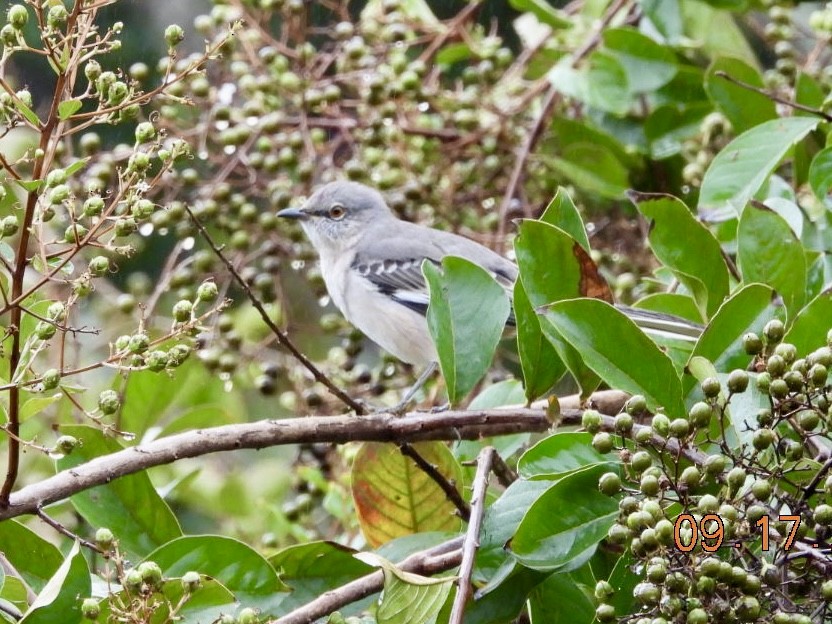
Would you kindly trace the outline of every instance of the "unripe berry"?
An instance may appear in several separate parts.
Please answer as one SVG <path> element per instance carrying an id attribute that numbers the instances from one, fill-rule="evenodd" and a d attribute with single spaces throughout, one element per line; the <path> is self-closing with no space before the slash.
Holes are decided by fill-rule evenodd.
<path id="1" fill-rule="evenodd" d="M 638 416 L 647 411 L 647 405 L 645 397 L 641 395 L 634 395 L 629 398 L 625 404 L 625 411 L 632 416 Z"/>
<path id="2" fill-rule="evenodd" d="M 95 542 L 102 548 L 106 550 L 110 548 L 115 540 L 115 538 L 111 530 L 105 527 L 101 527 L 96 531 L 95 536 Z"/>
<path id="3" fill-rule="evenodd" d="M 0 231 L 4 237 L 8 236 L 12 236 L 17 233 L 19 228 L 17 216 L 13 215 L 9 215 L 0 220 Z"/>
<path id="4" fill-rule="evenodd" d="M 215 300 L 218 295 L 218 287 L 212 280 L 201 283 L 197 290 L 197 299 L 202 302 L 210 302 Z"/>
<path id="5" fill-rule="evenodd" d="M 613 442 L 612 437 L 609 433 L 603 432 L 599 432 L 593 437 L 592 444 L 593 448 L 600 453 L 605 454 L 610 452 L 613 447 Z"/>
<path id="6" fill-rule="evenodd" d="M 26 26 L 29 16 L 27 8 L 21 4 L 15 4 L 10 7 L 7 14 L 7 21 L 14 29 L 21 30 Z"/>
<path id="7" fill-rule="evenodd" d="M 745 352 L 750 355 L 756 355 L 762 352 L 763 348 L 763 344 L 761 339 L 757 334 L 749 332 L 744 335 L 742 339 Z"/>
<path id="8" fill-rule="evenodd" d="M 43 389 L 46 391 L 55 389 L 59 385 L 60 379 L 60 374 L 58 370 L 53 368 L 54 369 L 49 369 L 43 373 L 42 378 Z"/>
<path id="9" fill-rule="evenodd" d="M 100 614 L 100 607 L 97 599 L 93 598 L 87 598 L 82 601 L 81 610 L 82 614 L 86 619 L 93 620 L 97 619 Z"/>
<path id="10" fill-rule="evenodd" d="M 602 422 L 602 416 L 597 410 L 585 410 L 582 415 L 582 426 L 590 433 L 596 433 L 600 430 Z"/>
<path id="11" fill-rule="evenodd" d="M 97 256 L 92 258 L 88 266 L 89 273 L 96 277 L 100 277 L 106 274 L 109 269 L 109 259 L 103 256 Z"/>
<path id="12" fill-rule="evenodd" d="M 621 480 L 618 474 L 613 472 L 609 472 L 602 475 L 599 480 L 599 490 L 603 493 L 611 497 L 621 491 Z"/>
<path id="13" fill-rule="evenodd" d="M 135 130 L 135 138 L 138 144 L 145 143 L 153 139 L 156 133 L 156 130 L 152 123 L 148 122 L 143 122 L 138 124 Z"/>
<path id="14" fill-rule="evenodd" d="M 728 388 L 731 393 L 743 393 L 747 388 L 749 381 L 749 375 L 745 370 L 737 369 L 732 371 L 729 375 L 727 383 Z"/>
<path id="15" fill-rule="evenodd" d="M 138 565 L 138 570 L 143 582 L 147 583 L 150 587 L 156 587 L 160 585 L 162 580 L 162 571 L 158 564 L 152 561 L 145 561 Z"/>
<path id="16" fill-rule="evenodd" d="M 69 435 L 63 435 L 58 438 L 55 445 L 55 450 L 59 453 L 66 455 L 68 455 L 78 446 L 78 439 Z"/>
<path id="17" fill-rule="evenodd" d="M 702 391 L 707 398 L 714 398 L 718 396 L 721 390 L 721 385 L 718 379 L 714 377 L 708 377 L 701 382 Z"/>
<path id="18" fill-rule="evenodd" d="M 105 390 L 100 393 L 98 400 L 98 404 L 99 408 L 103 414 L 108 415 L 114 414 L 120 408 L 120 400 L 118 394 L 112 390 Z"/>
<path id="19" fill-rule="evenodd" d="M 184 31 L 181 26 L 174 24 L 167 26 L 164 32 L 164 38 L 169 47 L 173 48 L 181 42 L 185 38 Z"/>
<path id="20" fill-rule="evenodd" d="M 188 593 L 192 593 L 199 589 L 201 585 L 201 578 L 198 572 L 190 571 L 184 574 L 181 579 L 183 590 Z"/>
<path id="21" fill-rule="evenodd" d="M 178 322 L 185 322 L 191 319 L 193 308 L 192 302 L 187 300 L 180 300 L 173 306 L 173 317 Z"/>
<path id="22" fill-rule="evenodd" d="M 763 333 L 769 343 L 774 344 L 779 343 L 782 339 L 785 333 L 785 327 L 781 320 L 773 319 L 764 325 Z"/>

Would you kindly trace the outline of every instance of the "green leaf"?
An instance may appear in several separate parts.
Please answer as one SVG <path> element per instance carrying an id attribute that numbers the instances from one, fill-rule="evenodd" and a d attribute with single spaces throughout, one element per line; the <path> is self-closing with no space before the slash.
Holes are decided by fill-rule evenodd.
<path id="1" fill-rule="evenodd" d="M 353 463 L 351 477 L 351 487 L 359 524 L 366 539 L 373 546 L 378 546 L 394 538 L 425 531 L 454 531 L 460 528 L 460 519 L 455 513 L 455 508 L 438 484 L 409 458 L 404 456 L 394 445 L 379 443 L 366 443 L 361 445 Z M 413 445 L 416 451 L 461 491 L 463 480 L 462 469 L 450 451 L 442 442 L 426 442 Z"/>
<path id="2" fill-rule="evenodd" d="M 83 169 L 87 165 L 91 159 L 91 157 L 86 157 L 81 159 L 80 159 L 73 162 L 68 166 L 65 169 L 67 176 L 71 176 Z"/>
<path id="3" fill-rule="evenodd" d="M 482 580 L 491 579 L 506 561 L 508 556 L 504 547 L 506 543 L 516 531 L 526 512 L 538 498 L 552 486 L 551 481 L 528 481 L 520 479 L 512 483 L 492 505 L 486 508 L 480 535 L 480 545 L 476 557 L 475 576 Z"/>
<path id="4" fill-rule="evenodd" d="M 576 472 L 558 481 L 533 503 L 526 513 L 510 543 L 510 548 L 515 557 L 525 566 L 536 569 L 554 569 L 564 566 L 587 551 L 594 548 L 606 536 L 609 529 L 615 522 L 619 512 L 616 500 L 598 491 L 598 478 L 607 470 L 603 466 Z"/>
<path id="5" fill-rule="evenodd" d="M 291 587 L 291 593 L 286 597 L 281 605 L 281 610 L 287 612 L 303 605 L 325 593 L 373 571 L 372 567 L 354 557 L 354 550 L 333 542 L 316 541 L 285 548 L 269 558 L 270 564 L 277 570 L 282 580 Z"/>
<path id="6" fill-rule="evenodd" d="M 79 99 L 71 99 L 69 100 L 65 100 L 60 103 L 58 107 L 58 115 L 61 120 L 64 121 L 68 119 L 82 107 L 82 101 Z"/>
<path id="7" fill-rule="evenodd" d="M 766 323 L 777 316 L 777 311 L 772 302 L 774 293 L 769 287 L 762 284 L 751 284 L 738 290 L 722 304 L 706 327 L 694 348 L 691 358 L 701 357 L 710 362 L 720 371 L 730 371 L 736 368 L 746 368 L 751 359 L 743 347 L 742 335 L 747 332 L 760 332 Z M 689 378 L 685 379 L 686 394 L 693 388 L 693 383 Z"/>
<path id="8" fill-rule="evenodd" d="M 657 258 L 672 271 L 679 281 L 690 290 L 703 314 L 708 318 L 717 309 L 729 292 L 728 270 L 719 243 L 707 228 L 697 220 L 685 204 L 676 198 L 668 195 L 631 193 L 630 198 L 638 209 L 649 221 L 649 243 Z"/>
<path id="9" fill-rule="evenodd" d="M 691 296 L 685 294 L 661 292 L 648 295 L 634 303 L 634 308 L 647 310 L 672 315 L 697 323 L 701 323 L 703 319 L 701 313 L 697 307 L 695 302 Z"/>
<path id="10" fill-rule="evenodd" d="M 434 624 L 453 586 L 454 577 L 436 578 L 425 577 L 400 570 L 392 563 L 373 553 L 360 553 L 355 556 L 368 564 L 382 568 L 384 575 L 384 589 L 376 613 L 376 621 L 380 624 Z"/>
<path id="11" fill-rule="evenodd" d="M 611 299 L 608 288 L 591 258 L 581 245 L 563 231 L 548 223 L 528 220 L 521 222 L 515 244 L 515 252 L 520 270 L 520 279 L 531 304 L 535 309 L 556 301 L 584 296 L 599 296 Z M 579 384 L 584 394 L 590 393 L 597 387 L 598 378 L 584 363 L 579 353 L 556 332 L 552 332 L 547 324 L 541 323 L 541 330 L 555 348 L 560 358 Z"/>
<path id="12" fill-rule="evenodd" d="M 562 11 L 554 7 L 545 0 L 509 0 L 509 4 L 516 10 L 532 13 L 539 21 L 556 29 L 567 29 L 572 27 L 572 21 L 569 16 Z"/>
<path id="13" fill-rule="evenodd" d="M 18 521 L 11 519 L 0 522 L 0 552 L 4 553 L 10 564 L 17 570 L 28 585 L 36 592 L 40 592 L 49 580 L 56 572 L 63 562 L 64 558 L 58 548 Z"/>
<path id="14" fill-rule="evenodd" d="M 810 164 L 808 175 L 808 181 L 816 197 L 821 200 L 828 203 L 830 198 L 830 189 L 832 189 L 832 147 L 826 147 L 815 155 Z"/>
<path id="15" fill-rule="evenodd" d="M 631 91 L 637 93 L 646 93 L 654 91 L 669 82 L 677 72 L 676 60 L 673 51 L 634 29 L 629 27 L 604 29 L 603 36 L 604 48 L 615 56 L 626 72 L 628 84 Z"/>
<path id="16" fill-rule="evenodd" d="M 182 535 L 177 519 L 168 506 L 156 492 L 146 472 L 141 472 L 118 478 L 105 485 L 100 485 L 72 496 L 70 500 L 78 513 L 94 527 L 108 527 L 119 541 L 122 548 L 135 555 L 144 556 L 160 546 Z M 98 428 L 81 425 L 61 426 L 62 433 L 76 437 L 81 442 L 72 453 L 57 460 L 59 470 L 69 470 L 96 458 L 123 450 L 122 446 L 113 439 L 105 436 Z"/>
<path id="17" fill-rule="evenodd" d="M 729 120 L 738 135 L 764 122 L 778 118 L 774 103 L 769 97 L 746 89 L 717 74 L 721 72 L 733 78 L 762 89 L 765 86 L 757 70 L 739 59 L 727 57 L 714 59 L 707 71 L 705 79 L 705 88 L 712 101 Z"/>
<path id="18" fill-rule="evenodd" d="M 163 545 L 148 555 L 145 560 L 156 562 L 162 569 L 165 576 L 180 577 L 190 570 L 215 578 L 239 598 L 243 595 L 261 595 L 284 591 L 289 589 L 281 583 L 273 566 L 255 550 L 243 542 L 227 537 L 214 535 L 179 537 Z"/>
<path id="19" fill-rule="evenodd" d="M 740 215 L 750 200 L 759 190 L 790 149 L 820 123 L 820 119 L 804 117 L 790 117 L 768 121 L 752 128 L 731 141 L 714 159 L 705 174 L 700 191 L 698 210 L 700 215 L 709 218 L 723 214 Z"/>
<path id="20" fill-rule="evenodd" d="M 27 192 L 34 192 L 38 190 L 41 186 L 43 181 L 41 179 L 31 180 L 22 180 L 16 179 L 13 181 L 17 184 Z"/>
<path id="21" fill-rule="evenodd" d="M 629 187 L 629 173 L 626 167 L 611 153 L 602 147 L 587 143 L 576 143 L 566 147 L 558 157 L 550 156 L 545 158 L 546 162 L 558 173 L 566 177 L 576 185 L 588 191 L 593 191 L 604 197 L 612 199 L 621 198 Z"/>
<path id="22" fill-rule="evenodd" d="M 57 622 L 64 624 L 76 624 L 82 620 L 81 603 L 79 599 L 90 595 L 91 586 L 90 575 L 86 560 L 80 551 L 79 544 L 76 540 L 64 561 L 39 594 L 19 624 L 53 624 Z"/>
<path id="23" fill-rule="evenodd" d="M 521 477 L 529 480 L 538 479 L 554 480 L 590 466 L 604 465 L 612 470 L 619 462 L 616 457 L 610 454 L 600 454 L 591 446 L 592 434 L 581 432 L 559 432 L 545 438 L 527 450 L 518 461 L 518 470 Z"/>
<path id="24" fill-rule="evenodd" d="M 794 344 L 799 354 L 807 354 L 825 345 L 827 335 L 832 317 L 832 289 L 827 289 L 816 297 L 798 312 L 784 338 L 784 342 Z"/>
<path id="25" fill-rule="evenodd" d="M 584 223 L 578 210 L 566 189 L 558 187 L 555 195 L 541 216 L 539 221 L 547 223 L 560 229 L 581 245 L 587 253 L 591 250 Z"/>
<path id="26" fill-rule="evenodd" d="M 36 113 L 28 106 L 19 99 L 12 100 L 12 106 L 31 124 L 37 129 L 40 125 L 40 121 Z"/>
<path id="27" fill-rule="evenodd" d="M 700 53 L 704 54 L 710 58 L 727 57 L 732 57 L 740 59 L 751 65 L 757 65 L 758 61 L 755 52 L 752 48 L 745 33 L 739 28 L 731 14 L 707 5 L 711 3 L 686 0 L 680 4 L 682 16 L 688 39 L 697 42 Z M 734 6 L 744 0 L 726 0 L 729 6 Z"/>
<path id="28" fill-rule="evenodd" d="M 627 73 L 623 65 L 613 54 L 600 50 L 596 50 L 589 55 L 586 73 L 584 100 L 591 106 L 618 116 L 624 116 L 628 111 L 631 104 L 630 86 L 627 79 Z"/>
<path id="29" fill-rule="evenodd" d="M 517 329 L 517 345 L 523 376 L 526 400 L 532 401 L 546 393 L 566 373 L 566 368 L 552 344 L 543 334 L 538 316 L 525 293 L 521 280 L 515 282 L 513 302 Z"/>
<path id="30" fill-rule="evenodd" d="M 482 268 L 462 258 L 450 256 L 443 259 L 441 269 L 426 261 L 422 268 L 430 289 L 430 303 L 427 313 L 428 327 L 436 345 L 443 376 L 446 382 L 450 402 L 455 405 L 468 394 L 488 370 L 510 311 L 510 304 L 504 289 Z"/>
<path id="31" fill-rule="evenodd" d="M 740 218 L 737 235 L 738 245 L 738 263 L 745 284 L 756 282 L 767 284 L 780 294 L 790 316 L 794 316 L 806 300 L 807 266 L 805 254 L 802 246 L 789 225 L 780 215 L 762 204 L 755 202 L 747 207 Z"/>
<path id="32" fill-rule="evenodd" d="M 548 577 L 549 573 L 531 569 L 515 564 L 512 570 L 492 588 L 487 587 L 477 592 L 481 595 L 466 608 L 464 620 L 465 624 L 504 624 L 508 622 L 514 622 L 526 603 L 528 594 L 540 583 Z"/>
<path id="33" fill-rule="evenodd" d="M 673 44 L 679 42 L 684 33 L 684 26 L 678 0 L 638 0 L 644 15 L 667 42 Z"/>
<path id="34" fill-rule="evenodd" d="M 591 624 L 595 621 L 595 603 L 570 574 L 556 574 L 551 575 L 533 589 L 529 596 L 529 614 L 532 621 L 559 622 L 569 622 L 569 624 Z"/>
<path id="35" fill-rule="evenodd" d="M 585 364 L 612 387 L 632 393 L 644 394 L 652 411 L 663 405 L 671 416 L 684 414 L 681 398 L 681 383 L 670 358 L 624 314 L 606 302 L 590 299 L 575 299 L 553 303 L 543 314 L 544 323 L 550 324 L 582 357 Z"/>
<path id="36" fill-rule="evenodd" d="M 675 155 L 681 153 L 686 140 L 700 133 L 702 121 L 712 110 L 710 103 L 694 103 L 682 106 L 676 103 L 666 104 L 655 108 L 644 122 L 644 134 L 650 145 L 650 155 L 656 159 L 665 159 Z"/>
<path id="37" fill-rule="evenodd" d="M 57 393 L 50 396 L 37 396 L 30 398 L 24 402 L 20 409 L 20 413 L 19 418 L 20 422 L 24 422 L 33 416 L 38 414 L 51 405 L 57 402 L 63 397 L 63 393 Z"/>

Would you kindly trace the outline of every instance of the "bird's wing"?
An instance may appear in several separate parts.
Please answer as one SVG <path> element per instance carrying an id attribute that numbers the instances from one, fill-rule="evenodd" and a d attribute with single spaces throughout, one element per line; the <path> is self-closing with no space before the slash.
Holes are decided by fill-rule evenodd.
<path id="1" fill-rule="evenodd" d="M 447 255 L 460 256 L 480 266 L 491 274 L 510 294 L 518 271 L 514 264 L 475 242 L 452 234 L 433 231 L 428 240 L 422 227 L 405 228 L 405 234 L 394 238 L 380 237 L 368 242 L 352 261 L 352 268 L 381 292 L 389 296 L 397 302 L 421 314 L 426 314 L 429 302 L 429 294 L 422 270 L 422 264 L 426 260 L 438 266 Z M 508 322 L 514 324 L 513 313 Z"/>

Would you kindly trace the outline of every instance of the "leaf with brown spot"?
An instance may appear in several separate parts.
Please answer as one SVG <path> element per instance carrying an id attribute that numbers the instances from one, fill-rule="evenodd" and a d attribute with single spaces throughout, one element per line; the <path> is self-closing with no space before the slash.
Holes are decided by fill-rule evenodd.
<path id="1" fill-rule="evenodd" d="M 572 250 L 580 269 L 580 283 L 579 288 L 581 295 L 593 298 L 600 299 L 609 303 L 614 303 L 612 292 L 606 281 L 600 274 L 598 267 L 590 256 L 578 242 L 575 242 Z"/>
<path id="2" fill-rule="evenodd" d="M 462 521 L 456 514 L 456 509 L 435 481 L 418 467 L 413 460 L 402 455 L 395 445 L 380 443 L 364 443 L 357 454 L 352 467 L 351 488 L 361 530 L 370 545 L 376 547 L 398 537 L 429 531 L 459 531 Z M 447 446 L 440 442 L 426 442 L 413 445 L 419 454 L 434 466 L 462 492 L 463 470 Z"/>

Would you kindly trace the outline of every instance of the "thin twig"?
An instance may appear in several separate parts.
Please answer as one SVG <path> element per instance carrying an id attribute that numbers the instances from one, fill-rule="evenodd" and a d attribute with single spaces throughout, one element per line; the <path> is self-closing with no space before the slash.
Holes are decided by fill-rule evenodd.
<path id="1" fill-rule="evenodd" d="M 464 499 L 454 483 L 452 483 L 439 471 L 437 467 L 426 460 L 411 444 L 405 442 L 398 445 L 400 452 L 406 457 L 411 458 L 421 470 L 435 482 L 443 491 L 448 499 L 454 504 L 460 517 L 467 522 L 470 516 L 470 508 L 468 504 Z"/>
<path id="2" fill-rule="evenodd" d="M 471 578 L 476 553 L 479 546 L 479 535 L 482 523 L 485 507 L 486 492 L 493 459 L 497 454 L 493 447 L 487 446 L 480 451 L 477 460 L 477 468 L 472 488 L 471 511 L 469 522 L 462 548 L 462 559 L 457 579 L 458 588 L 453 604 L 448 624 L 462 624 L 466 604 L 471 595 Z"/>
<path id="3" fill-rule="evenodd" d="M 59 533 L 73 540 L 77 540 L 80 544 L 93 551 L 99 554 L 104 554 L 104 551 L 97 545 L 77 535 L 52 518 L 43 511 L 42 506 L 38 506 L 35 512 L 38 517 L 45 523 L 54 529 Z"/>
<path id="4" fill-rule="evenodd" d="M 324 593 L 318 598 L 272 622 L 276 624 L 310 624 L 338 609 L 369 596 L 382 590 L 384 585 L 384 574 L 380 569 L 374 572 L 333 590 Z M 396 566 L 402 570 L 425 576 L 449 570 L 459 565 L 462 558 L 462 537 L 457 537 L 425 551 L 414 553 Z"/>
<path id="5" fill-rule="evenodd" d="M 499 482 L 502 486 L 507 487 L 516 481 L 519 477 L 516 471 L 511 468 L 497 452 L 494 452 L 492 459 L 492 471 Z"/>
<path id="6" fill-rule="evenodd" d="M 720 77 L 745 89 L 764 96 L 776 102 L 797 110 L 821 117 L 827 121 L 832 121 L 832 116 L 822 111 L 779 96 L 766 90 L 733 77 L 724 71 L 720 70 L 714 73 L 716 76 Z"/>
<path id="7" fill-rule="evenodd" d="M 239 286 L 244 292 L 263 321 L 276 337 L 280 345 L 286 349 L 311 373 L 315 380 L 322 384 L 336 397 L 350 409 L 361 415 L 366 413 L 366 408 L 352 398 L 338 387 L 297 348 L 285 332 L 278 327 L 272 320 L 262 304 L 233 264 L 216 244 L 199 219 L 194 215 L 189 206 L 185 204 L 186 211 L 208 245 L 226 267 Z"/>

